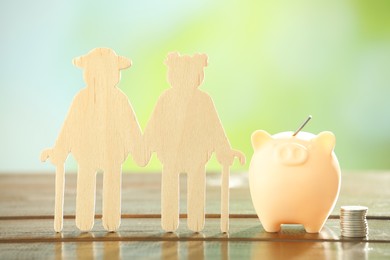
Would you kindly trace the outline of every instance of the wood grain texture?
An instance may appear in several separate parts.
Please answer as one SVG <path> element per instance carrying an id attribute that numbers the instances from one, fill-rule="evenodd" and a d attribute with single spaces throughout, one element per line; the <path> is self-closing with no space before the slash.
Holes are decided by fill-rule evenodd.
<path id="1" fill-rule="evenodd" d="M 274 241 L 281 242 L 286 241 L 305 242 L 303 241 L 321 242 L 359 241 L 372 242 L 390 243 L 390 226 L 389 220 L 368 220 L 369 234 L 367 238 L 348 238 L 340 236 L 340 226 L 339 219 L 328 219 L 324 227 L 320 233 L 307 233 L 302 225 L 284 225 L 279 233 L 272 233 L 266 232 L 260 222 L 257 218 L 235 218 L 230 220 L 229 234 L 221 233 L 218 225 L 219 219 L 206 219 L 205 228 L 201 233 L 195 233 L 187 229 L 185 225 L 179 226 L 177 232 L 167 234 L 161 228 L 160 223 L 160 219 L 156 218 L 152 219 L 142 218 L 132 218 L 130 219 L 123 219 L 120 229 L 115 233 L 108 233 L 101 225 L 101 219 L 96 219 L 97 224 L 89 234 L 75 229 L 73 219 L 64 219 L 64 231 L 60 234 L 51 231 L 52 219 L 18 220 L 0 220 L 0 243 L 37 242 L 56 242 L 111 241 L 188 241 L 196 240 L 207 241 Z M 180 219 L 180 224 L 185 224 L 186 219 Z"/>
<path id="2" fill-rule="evenodd" d="M 171 88 L 163 92 L 159 98 L 144 133 L 144 140 L 147 151 L 146 160 L 150 159 L 151 153 L 156 152 L 157 156 L 163 165 L 162 176 L 161 206 L 162 226 L 165 231 L 172 232 L 178 228 L 179 218 L 179 173 L 187 173 L 187 195 L 188 229 L 197 232 L 203 230 L 206 195 L 205 194 L 205 166 L 211 156 L 215 152 L 217 159 L 224 169 L 223 173 L 221 211 L 221 232 L 228 232 L 228 195 L 229 189 L 228 184 L 229 168 L 236 156 L 243 165 L 245 158 L 241 152 L 232 149 L 221 123 L 211 97 L 206 93 L 198 89 L 204 78 L 204 69 L 207 65 L 207 56 L 203 54 L 196 54 L 192 56 L 180 55 L 175 52 L 168 55 L 165 63 L 168 69 L 167 76 Z"/>
<path id="3" fill-rule="evenodd" d="M 342 174 L 342 185 L 339 200 L 334 211 L 320 234 L 307 234 L 301 225 L 285 225 L 279 233 L 269 233 L 265 232 L 252 207 L 246 173 L 238 174 L 233 173 L 230 178 L 231 192 L 230 230 L 228 234 L 221 233 L 218 225 L 220 208 L 220 187 L 221 175 L 217 173 L 208 174 L 206 179 L 208 200 L 204 232 L 196 234 L 184 227 L 186 215 L 182 215 L 181 224 L 175 233 L 166 233 L 161 229 L 160 216 L 160 174 L 123 174 L 123 215 L 121 227 L 116 233 L 108 233 L 101 224 L 101 204 L 97 204 L 97 222 L 91 232 L 84 233 L 75 228 L 76 175 L 68 173 L 65 194 L 65 216 L 63 233 L 56 233 L 52 231 L 53 217 L 55 174 L 0 174 L 0 259 L 89 259 L 93 258 L 114 259 L 128 258 L 135 259 L 180 259 L 184 258 L 205 259 L 250 259 L 289 259 L 293 258 L 304 259 L 388 259 L 390 255 L 390 191 L 388 187 L 390 172 L 348 172 Z M 368 215 L 369 235 L 366 239 L 341 238 L 338 218 L 340 205 L 359 205 L 367 205 L 369 209 Z M 97 198 L 102 198 L 101 190 L 103 178 L 99 173 L 97 180 Z M 185 208 L 186 189 L 182 189 L 183 203 L 181 207 Z M 181 178 L 180 181 L 183 186 L 187 178 Z"/>
<path id="4" fill-rule="evenodd" d="M 64 189 L 64 163 L 69 153 L 72 153 L 78 164 L 77 196 L 76 203 L 76 224 L 79 229 L 85 231 L 91 230 L 94 224 L 96 179 L 96 172 L 101 169 L 104 173 L 103 190 L 103 225 L 107 231 L 116 231 L 120 225 L 121 205 L 121 167 L 130 152 L 136 159 L 141 138 L 141 131 L 133 110 L 126 95 L 116 87 L 120 79 L 120 70 L 131 66 L 131 61 L 126 58 L 117 55 L 113 50 L 105 48 L 97 48 L 83 56 L 74 59 L 74 65 L 83 69 L 83 75 L 86 85 L 74 98 L 69 111 L 54 147 L 43 151 L 41 155 L 41 161 L 48 159 L 55 165 L 57 170 L 56 176 L 55 223 L 54 228 L 58 233 L 62 228 L 62 216 Z"/>
<path id="5" fill-rule="evenodd" d="M 233 259 L 239 258 L 266 259 L 291 259 L 295 257 L 299 259 L 366 259 L 372 257 L 376 259 L 385 259 L 390 256 L 390 226 L 381 220 L 369 220 L 370 236 L 364 239 L 353 239 L 340 237 L 338 220 L 328 220 L 320 234 L 312 234 L 306 233 L 303 227 L 293 225 L 283 228 L 280 233 L 266 233 L 257 219 L 232 219 L 229 234 L 222 234 L 218 227 L 218 219 L 207 220 L 204 232 L 196 234 L 189 231 L 181 225 L 176 233 L 166 233 L 161 230 L 157 231 L 160 227 L 160 219 L 124 219 L 120 231 L 113 233 L 108 233 L 97 225 L 92 232 L 86 233 L 75 231 L 73 221 L 65 220 L 63 233 L 50 232 L 51 220 L 35 220 L 29 223 L 17 221 L 11 221 L 7 224 L 0 220 L 0 259 L 21 259 L 42 258 L 49 259 L 55 256 L 56 259 L 81 258 L 90 258 L 119 259 L 125 258 L 138 259 L 181 259 L 185 258 L 202 259 L 206 258 Z M 14 227 L 10 233 L 10 226 Z"/>
<path id="6" fill-rule="evenodd" d="M 12 244 L 12 247 L 5 244 L 0 244 L 0 259 L 108 259 L 112 260 L 121 259 L 167 259 L 171 260 L 180 259 L 192 259 L 196 260 L 209 259 L 219 259 L 223 260 L 234 259 L 268 259 L 272 260 L 285 259 L 316 259 L 320 260 L 331 259 L 339 260 L 346 259 L 388 259 L 390 255 L 388 248 L 388 244 L 381 243 L 353 242 L 344 243 L 322 242 L 278 242 L 256 241 L 251 242 L 217 241 L 204 242 L 200 241 L 152 241 L 147 243 L 118 241 L 117 242 L 85 242 L 79 243 L 75 242 L 61 243 L 30 243 Z"/>
<path id="7" fill-rule="evenodd" d="M 53 217 L 55 173 L 37 174 L 0 174 L 0 217 L 22 216 L 20 217 L 39 216 Z M 339 215 L 340 205 L 363 205 L 369 208 L 368 217 L 388 217 L 390 213 L 390 190 L 388 186 L 390 182 L 390 172 L 342 172 L 342 182 L 339 199 L 331 215 L 335 216 Z M 123 174 L 122 180 L 122 214 L 128 214 L 159 215 L 161 211 L 160 198 L 161 191 L 160 174 L 152 173 L 148 174 Z M 256 215 L 253 207 L 248 186 L 248 173 L 232 173 L 230 177 L 230 214 L 249 215 Z M 205 212 L 207 214 L 220 214 L 220 191 L 221 175 L 217 173 L 208 173 L 206 177 L 207 202 Z M 77 178 L 77 174 L 69 173 L 67 178 L 64 201 L 64 215 L 75 217 L 75 209 Z M 97 174 L 97 195 L 96 214 L 102 215 L 102 186 L 103 178 L 102 174 Z M 186 207 L 186 176 L 182 175 L 180 179 L 180 186 L 184 187 L 180 191 L 180 213 L 184 215 Z"/>

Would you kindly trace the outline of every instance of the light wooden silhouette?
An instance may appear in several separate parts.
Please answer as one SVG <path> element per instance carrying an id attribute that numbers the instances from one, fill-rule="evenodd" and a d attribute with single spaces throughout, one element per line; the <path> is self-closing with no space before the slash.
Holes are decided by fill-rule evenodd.
<path id="1" fill-rule="evenodd" d="M 55 204 L 55 214 L 54 229 L 58 232 L 62 230 L 63 212 L 64 178 L 64 163 L 69 153 L 72 153 L 78 164 L 76 211 L 76 226 L 83 231 L 88 231 L 92 229 L 94 223 L 95 205 L 96 173 L 99 169 L 103 171 L 103 226 L 108 231 L 115 231 L 119 228 L 121 215 L 121 170 L 122 164 L 130 152 L 137 163 L 138 148 L 142 139 L 141 131 L 132 107 L 126 95 L 116 87 L 120 79 L 120 70 L 131 66 L 131 61 L 124 57 L 118 56 L 113 50 L 106 48 L 96 48 L 87 54 L 73 60 L 74 65 L 84 70 L 83 74 L 86 85 L 75 97 L 54 147 L 43 151 L 40 159 L 44 161 L 49 158 L 56 167 Z"/>
<path id="2" fill-rule="evenodd" d="M 235 157 L 239 158 L 242 165 L 245 161 L 245 157 L 240 151 L 232 150 L 218 116 L 212 100 L 208 94 L 198 89 L 204 79 L 204 68 L 207 64 L 207 56 L 203 54 L 196 54 L 192 56 L 181 56 L 177 53 L 170 53 L 165 62 L 168 68 L 168 81 L 172 87 L 164 92 L 160 97 L 145 130 L 144 139 L 146 148 L 145 155 L 147 161 L 150 157 L 152 152 L 156 152 L 159 159 L 163 163 L 162 180 L 162 203 L 161 208 L 162 220 L 162 228 L 169 233 L 177 229 L 179 221 L 179 173 L 187 173 L 187 191 L 188 201 L 187 205 L 188 215 L 188 226 L 190 230 L 197 232 L 203 230 L 205 218 L 205 166 L 214 151 L 223 169 L 222 174 L 221 201 L 221 232 L 228 232 L 229 168 Z"/>

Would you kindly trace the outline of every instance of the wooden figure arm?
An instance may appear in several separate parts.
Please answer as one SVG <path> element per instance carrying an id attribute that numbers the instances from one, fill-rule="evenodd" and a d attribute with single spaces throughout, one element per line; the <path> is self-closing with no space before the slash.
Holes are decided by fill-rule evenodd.
<path id="1" fill-rule="evenodd" d="M 41 161 L 45 162 L 48 158 L 53 165 L 59 166 L 63 166 L 67 158 L 67 157 L 71 150 L 72 144 L 71 144 L 75 135 L 76 127 L 78 118 L 77 117 L 77 113 L 80 113 L 81 109 L 80 108 L 80 104 L 82 100 L 82 94 L 80 91 L 74 98 L 71 106 L 69 110 L 59 135 L 53 148 L 45 149 L 41 154 Z"/>
<path id="2" fill-rule="evenodd" d="M 161 96 L 158 100 L 156 105 L 148 122 L 143 135 L 142 141 L 143 145 L 142 144 L 143 152 L 143 159 L 146 160 L 146 164 L 148 163 L 150 159 L 153 152 L 157 152 L 158 148 L 161 144 L 161 130 L 160 126 L 161 122 L 161 115 L 163 99 Z"/>
<path id="3" fill-rule="evenodd" d="M 132 155 L 133 159 L 136 163 L 137 165 L 142 167 L 146 166 L 149 162 L 151 157 L 151 153 L 150 149 L 148 149 L 144 139 L 142 136 L 134 143 L 135 146 Z"/>
<path id="4" fill-rule="evenodd" d="M 42 162 L 45 162 L 48 158 L 52 164 L 56 166 L 60 166 L 64 164 L 70 151 L 69 141 L 68 143 L 65 136 L 64 138 L 60 133 L 60 136 L 55 145 L 53 148 L 48 148 L 42 151 L 41 156 L 40 158 Z"/>
<path id="5" fill-rule="evenodd" d="M 208 137 L 210 142 L 212 142 L 214 151 L 216 155 L 218 162 L 222 165 L 226 166 L 230 166 L 233 162 L 234 157 L 232 153 L 231 147 L 228 139 L 226 135 L 219 117 L 218 116 L 216 109 L 213 102 L 211 98 L 207 96 L 208 97 L 204 99 L 204 103 L 207 110 L 207 115 L 206 124 L 210 126 L 209 128 L 211 131 Z"/>
<path id="6" fill-rule="evenodd" d="M 155 127 L 151 127 L 151 122 L 149 121 L 147 126 L 146 126 L 144 134 L 142 137 L 141 147 L 140 154 L 142 156 L 142 160 L 143 164 L 140 166 L 144 166 L 148 164 L 151 158 L 152 153 L 155 151 L 154 136 L 155 135 L 151 132 L 154 128 Z"/>
<path id="7" fill-rule="evenodd" d="M 151 153 L 147 147 L 135 114 L 132 108 L 129 103 L 127 111 L 126 122 L 128 122 L 126 129 L 128 135 L 127 140 L 128 144 L 126 145 L 130 152 L 135 163 L 141 167 L 146 166 L 149 162 L 151 157 Z"/>
<path id="8" fill-rule="evenodd" d="M 232 165 L 235 158 L 237 158 L 242 166 L 243 165 L 244 165 L 246 160 L 245 156 L 242 152 L 237 150 L 231 149 L 230 144 L 229 147 L 222 147 L 219 149 L 214 152 L 216 152 L 216 156 L 219 163 L 224 166 L 230 166 Z"/>
<path id="9" fill-rule="evenodd" d="M 71 133 L 69 126 L 71 125 L 72 117 L 72 112 L 71 110 L 68 117 L 65 121 L 60 133 L 53 148 L 48 148 L 42 151 L 40 161 L 45 162 L 48 158 L 52 164 L 56 166 L 59 166 L 64 165 L 65 162 L 71 149 L 71 141 L 70 143 Z"/>
<path id="10" fill-rule="evenodd" d="M 210 98 L 209 106 L 212 106 L 209 111 L 210 111 L 211 124 L 215 126 L 211 129 L 214 129 L 214 133 L 213 138 L 215 141 L 215 151 L 217 159 L 220 164 L 224 166 L 228 166 L 232 165 L 235 157 L 237 157 L 242 165 L 245 163 L 245 157 L 243 153 L 237 150 L 233 150 L 228 139 L 224 130 L 221 122 L 218 116 L 214 105 Z"/>

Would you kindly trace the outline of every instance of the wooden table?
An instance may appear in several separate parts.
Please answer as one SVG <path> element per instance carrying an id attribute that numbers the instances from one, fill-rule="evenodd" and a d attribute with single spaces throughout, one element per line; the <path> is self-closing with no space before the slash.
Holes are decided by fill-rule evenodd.
<path id="1" fill-rule="evenodd" d="M 321 233 L 308 235 L 300 225 L 285 225 L 279 233 L 265 233 L 254 211 L 249 192 L 247 174 L 235 173 L 231 174 L 230 233 L 224 234 L 220 233 L 219 217 L 220 199 L 219 174 L 208 174 L 207 179 L 207 190 L 206 223 L 204 231 L 198 234 L 191 233 L 186 226 L 186 214 L 181 214 L 180 227 L 176 233 L 163 233 L 160 224 L 160 174 L 123 174 L 122 211 L 122 222 L 119 233 L 105 233 L 101 223 L 101 201 L 102 175 L 98 175 L 96 213 L 95 227 L 91 233 L 80 233 L 76 227 L 74 221 L 76 174 L 67 174 L 66 179 L 64 212 L 65 216 L 63 233 L 56 234 L 53 229 L 54 193 L 54 174 L 0 174 L 0 259 L 68 259 L 81 258 L 116 259 L 120 258 L 131 259 L 174 259 L 179 258 L 202 259 L 295 259 L 390 259 L 390 172 L 367 172 L 363 173 L 349 172 L 343 173 L 341 193 L 336 206 Z M 339 225 L 339 209 L 341 205 L 368 205 L 369 236 L 363 239 L 353 239 L 341 237 Z M 185 186 L 186 178 L 184 174 L 181 178 L 181 213 L 186 211 Z"/>

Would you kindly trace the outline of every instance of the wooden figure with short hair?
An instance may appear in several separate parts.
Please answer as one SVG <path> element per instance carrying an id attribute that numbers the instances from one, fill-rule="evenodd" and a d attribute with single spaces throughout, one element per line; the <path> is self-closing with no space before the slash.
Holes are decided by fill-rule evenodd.
<path id="1" fill-rule="evenodd" d="M 83 231 L 90 231 L 94 225 L 95 205 L 96 173 L 99 169 L 103 171 L 103 197 L 102 220 L 104 228 L 108 231 L 115 231 L 119 228 L 121 217 L 121 177 L 122 165 L 129 153 L 133 155 L 133 159 L 137 162 L 142 134 L 132 107 L 127 97 L 117 86 L 120 79 L 120 70 L 125 69 L 131 66 L 131 61 L 125 57 L 119 56 L 112 50 L 107 48 L 96 48 L 85 55 L 73 60 L 74 65 L 83 69 L 83 76 L 87 86 L 75 96 L 63 126 L 54 147 L 43 151 L 40 159 L 45 162 L 48 158 L 56 167 L 55 202 L 55 216 L 54 227 L 55 231 L 61 232 L 63 225 L 64 165 L 67 155 L 71 152 L 78 163 L 76 208 L 76 226 Z"/>
<path id="2" fill-rule="evenodd" d="M 156 152 L 158 159 L 163 163 L 162 180 L 162 203 L 161 208 L 162 220 L 162 228 L 169 233 L 177 229 L 179 222 L 179 173 L 187 173 L 187 191 L 188 201 L 187 205 L 188 215 L 188 226 L 190 230 L 197 232 L 203 230 L 205 218 L 205 189 L 206 185 L 205 176 L 205 165 L 215 151 L 217 159 L 223 168 L 222 174 L 221 201 L 221 232 L 228 232 L 229 168 L 236 156 L 243 165 L 245 161 L 245 157 L 240 151 L 232 150 L 217 113 L 212 100 L 208 94 L 198 89 L 204 79 L 204 69 L 207 65 L 207 56 L 203 54 L 196 54 L 192 56 L 185 55 L 181 56 L 177 52 L 169 54 L 165 62 L 168 68 L 167 78 L 172 87 L 164 92 L 160 97 L 144 132 L 144 140 L 147 151 L 145 155 L 148 161 L 152 152 Z"/>

